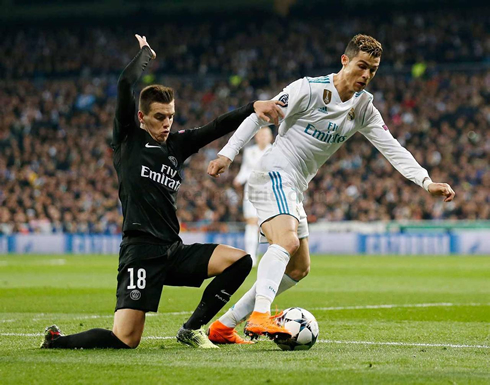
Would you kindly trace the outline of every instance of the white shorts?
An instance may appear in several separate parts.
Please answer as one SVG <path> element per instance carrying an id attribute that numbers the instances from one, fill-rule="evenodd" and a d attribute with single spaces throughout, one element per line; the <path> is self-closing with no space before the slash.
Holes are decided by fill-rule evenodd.
<path id="1" fill-rule="evenodd" d="M 300 239 L 308 237 L 309 233 L 308 228 L 307 217 L 301 200 L 302 194 L 298 194 L 297 190 L 287 174 L 283 172 L 275 171 L 267 172 L 253 171 L 250 176 L 248 182 L 248 196 L 250 201 L 253 205 L 257 212 L 259 227 L 266 221 L 278 215 L 290 215 L 297 219 L 299 223 L 298 228 L 298 236 Z M 261 243 L 267 242 L 267 240 L 261 231 L 260 240 Z"/>
<path id="2" fill-rule="evenodd" d="M 245 186 L 244 190 L 243 209 L 243 215 L 245 219 L 256 218 L 258 217 L 257 212 L 253 205 L 250 201 L 248 197 L 248 182 Z"/>

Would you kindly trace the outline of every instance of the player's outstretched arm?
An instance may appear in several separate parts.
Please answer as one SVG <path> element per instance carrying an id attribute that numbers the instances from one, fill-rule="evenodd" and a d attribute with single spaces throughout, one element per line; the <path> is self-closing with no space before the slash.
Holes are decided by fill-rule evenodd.
<path id="1" fill-rule="evenodd" d="M 210 123 L 202 127 L 192 130 L 188 130 L 187 143 L 188 148 L 192 150 L 188 155 L 196 152 L 203 147 L 215 140 L 235 130 L 240 127 L 241 128 L 246 121 L 253 117 L 262 125 L 272 122 L 277 123 L 283 114 L 281 108 L 282 102 L 274 100 L 267 101 L 256 101 L 233 111 L 220 116 Z M 255 124 L 253 124 L 253 131 L 249 139 L 251 139 L 255 133 Z"/>
<path id="2" fill-rule="evenodd" d="M 258 101 L 254 103 L 255 113 L 246 118 L 218 155 L 218 158 L 210 162 L 207 172 L 211 176 L 218 178 L 220 174 L 226 171 L 234 158 L 245 145 L 249 142 L 259 129 L 265 125 L 272 123 L 279 126 L 279 120 L 284 118 L 284 113 L 282 107 L 286 105 L 281 101 L 275 99 L 270 101 Z"/>
<path id="3" fill-rule="evenodd" d="M 114 129 L 114 141 L 117 142 L 125 135 L 121 130 L 133 123 L 135 119 L 135 111 L 136 105 L 133 92 L 133 88 L 147 66 L 150 60 L 156 58 L 156 53 L 151 48 L 147 42 L 145 36 L 136 35 L 135 36 L 138 41 L 140 48 L 139 52 L 123 71 L 119 78 L 117 85 L 117 98 L 116 113 L 115 117 L 117 122 Z"/>

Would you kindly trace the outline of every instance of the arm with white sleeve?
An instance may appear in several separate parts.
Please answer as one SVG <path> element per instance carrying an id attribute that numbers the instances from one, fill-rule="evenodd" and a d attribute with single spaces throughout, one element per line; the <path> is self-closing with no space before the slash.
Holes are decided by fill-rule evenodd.
<path id="1" fill-rule="evenodd" d="M 228 142 L 217 155 L 224 156 L 232 161 L 233 161 L 240 151 L 255 135 L 260 128 L 268 124 L 265 120 L 259 119 L 256 113 L 253 113 L 243 121 L 236 131 L 229 140 Z"/>
<path id="2" fill-rule="evenodd" d="M 454 197 L 454 192 L 448 184 L 444 183 L 433 183 L 429 176 L 428 172 L 418 163 L 410 152 L 400 145 L 400 143 L 392 136 L 384 122 L 379 112 L 374 106 L 372 102 L 369 102 L 362 123 L 363 127 L 359 130 L 382 154 L 393 166 L 399 172 L 406 178 L 418 185 L 422 187 L 433 195 L 440 195 L 446 197 L 445 201 L 451 201 Z"/>
<path id="3" fill-rule="evenodd" d="M 260 128 L 271 123 L 257 117 L 257 114 L 254 113 L 245 119 L 225 146 L 218 154 L 218 159 L 211 161 L 208 167 L 208 174 L 215 177 L 225 171 L 240 151 L 254 136 Z M 305 77 L 290 84 L 280 93 L 272 99 L 282 103 L 278 105 L 282 111 L 282 118 L 280 122 L 281 127 L 287 123 L 288 118 L 296 114 L 303 112 L 307 109 L 309 103 L 311 91 L 309 83 Z"/>

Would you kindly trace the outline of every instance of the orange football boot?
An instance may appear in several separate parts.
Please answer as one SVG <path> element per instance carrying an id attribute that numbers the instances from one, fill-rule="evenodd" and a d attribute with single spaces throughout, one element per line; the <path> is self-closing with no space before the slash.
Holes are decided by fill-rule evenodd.
<path id="1" fill-rule="evenodd" d="M 211 324 L 208 330 L 208 336 L 209 340 L 216 344 L 253 344 L 253 341 L 248 341 L 240 337 L 234 328 L 228 327 L 222 323 L 218 320 L 217 320 Z"/>
<path id="2" fill-rule="evenodd" d="M 291 333 L 286 329 L 278 325 L 275 320 L 276 317 L 271 317 L 270 312 L 262 313 L 254 311 L 251 315 L 246 325 L 245 330 L 245 334 L 249 335 L 250 337 L 255 338 L 260 335 L 266 335 L 272 339 L 286 339 L 291 337 Z"/>

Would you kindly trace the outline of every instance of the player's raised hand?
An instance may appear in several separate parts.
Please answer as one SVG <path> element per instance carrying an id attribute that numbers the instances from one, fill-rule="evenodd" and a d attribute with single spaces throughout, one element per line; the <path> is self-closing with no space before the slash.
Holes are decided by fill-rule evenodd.
<path id="1" fill-rule="evenodd" d="M 228 169 L 231 163 L 231 161 L 229 158 L 219 155 L 218 154 L 218 158 L 210 162 L 208 166 L 207 173 L 211 176 L 217 178 Z"/>
<path id="2" fill-rule="evenodd" d="M 451 186 L 446 183 L 432 183 L 428 186 L 428 190 L 431 195 L 436 196 L 441 196 L 445 197 L 444 202 L 449 202 L 453 200 L 455 196 L 455 193 L 451 187 Z"/>
<path id="3" fill-rule="evenodd" d="M 152 59 L 154 59 L 156 58 L 156 54 L 155 52 L 150 46 L 147 41 L 145 36 L 141 36 L 137 34 L 135 34 L 135 36 L 137 39 L 139 43 L 140 49 L 144 47 L 144 46 L 148 46 L 150 48 L 152 55 Z"/>
<path id="4" fill-rule="evenodd" d="M 286 105 L 282 102 L 277 100 L 271 100 L 267 101 L 256 101 L 254 104 L 254 108 L 255 112 L 259 118 L 267 122 L 272 123 L 277 126 L 279 125 L 279 120 L 284 118 L 284 114 L 280 106 L 284 107 Z"/>

